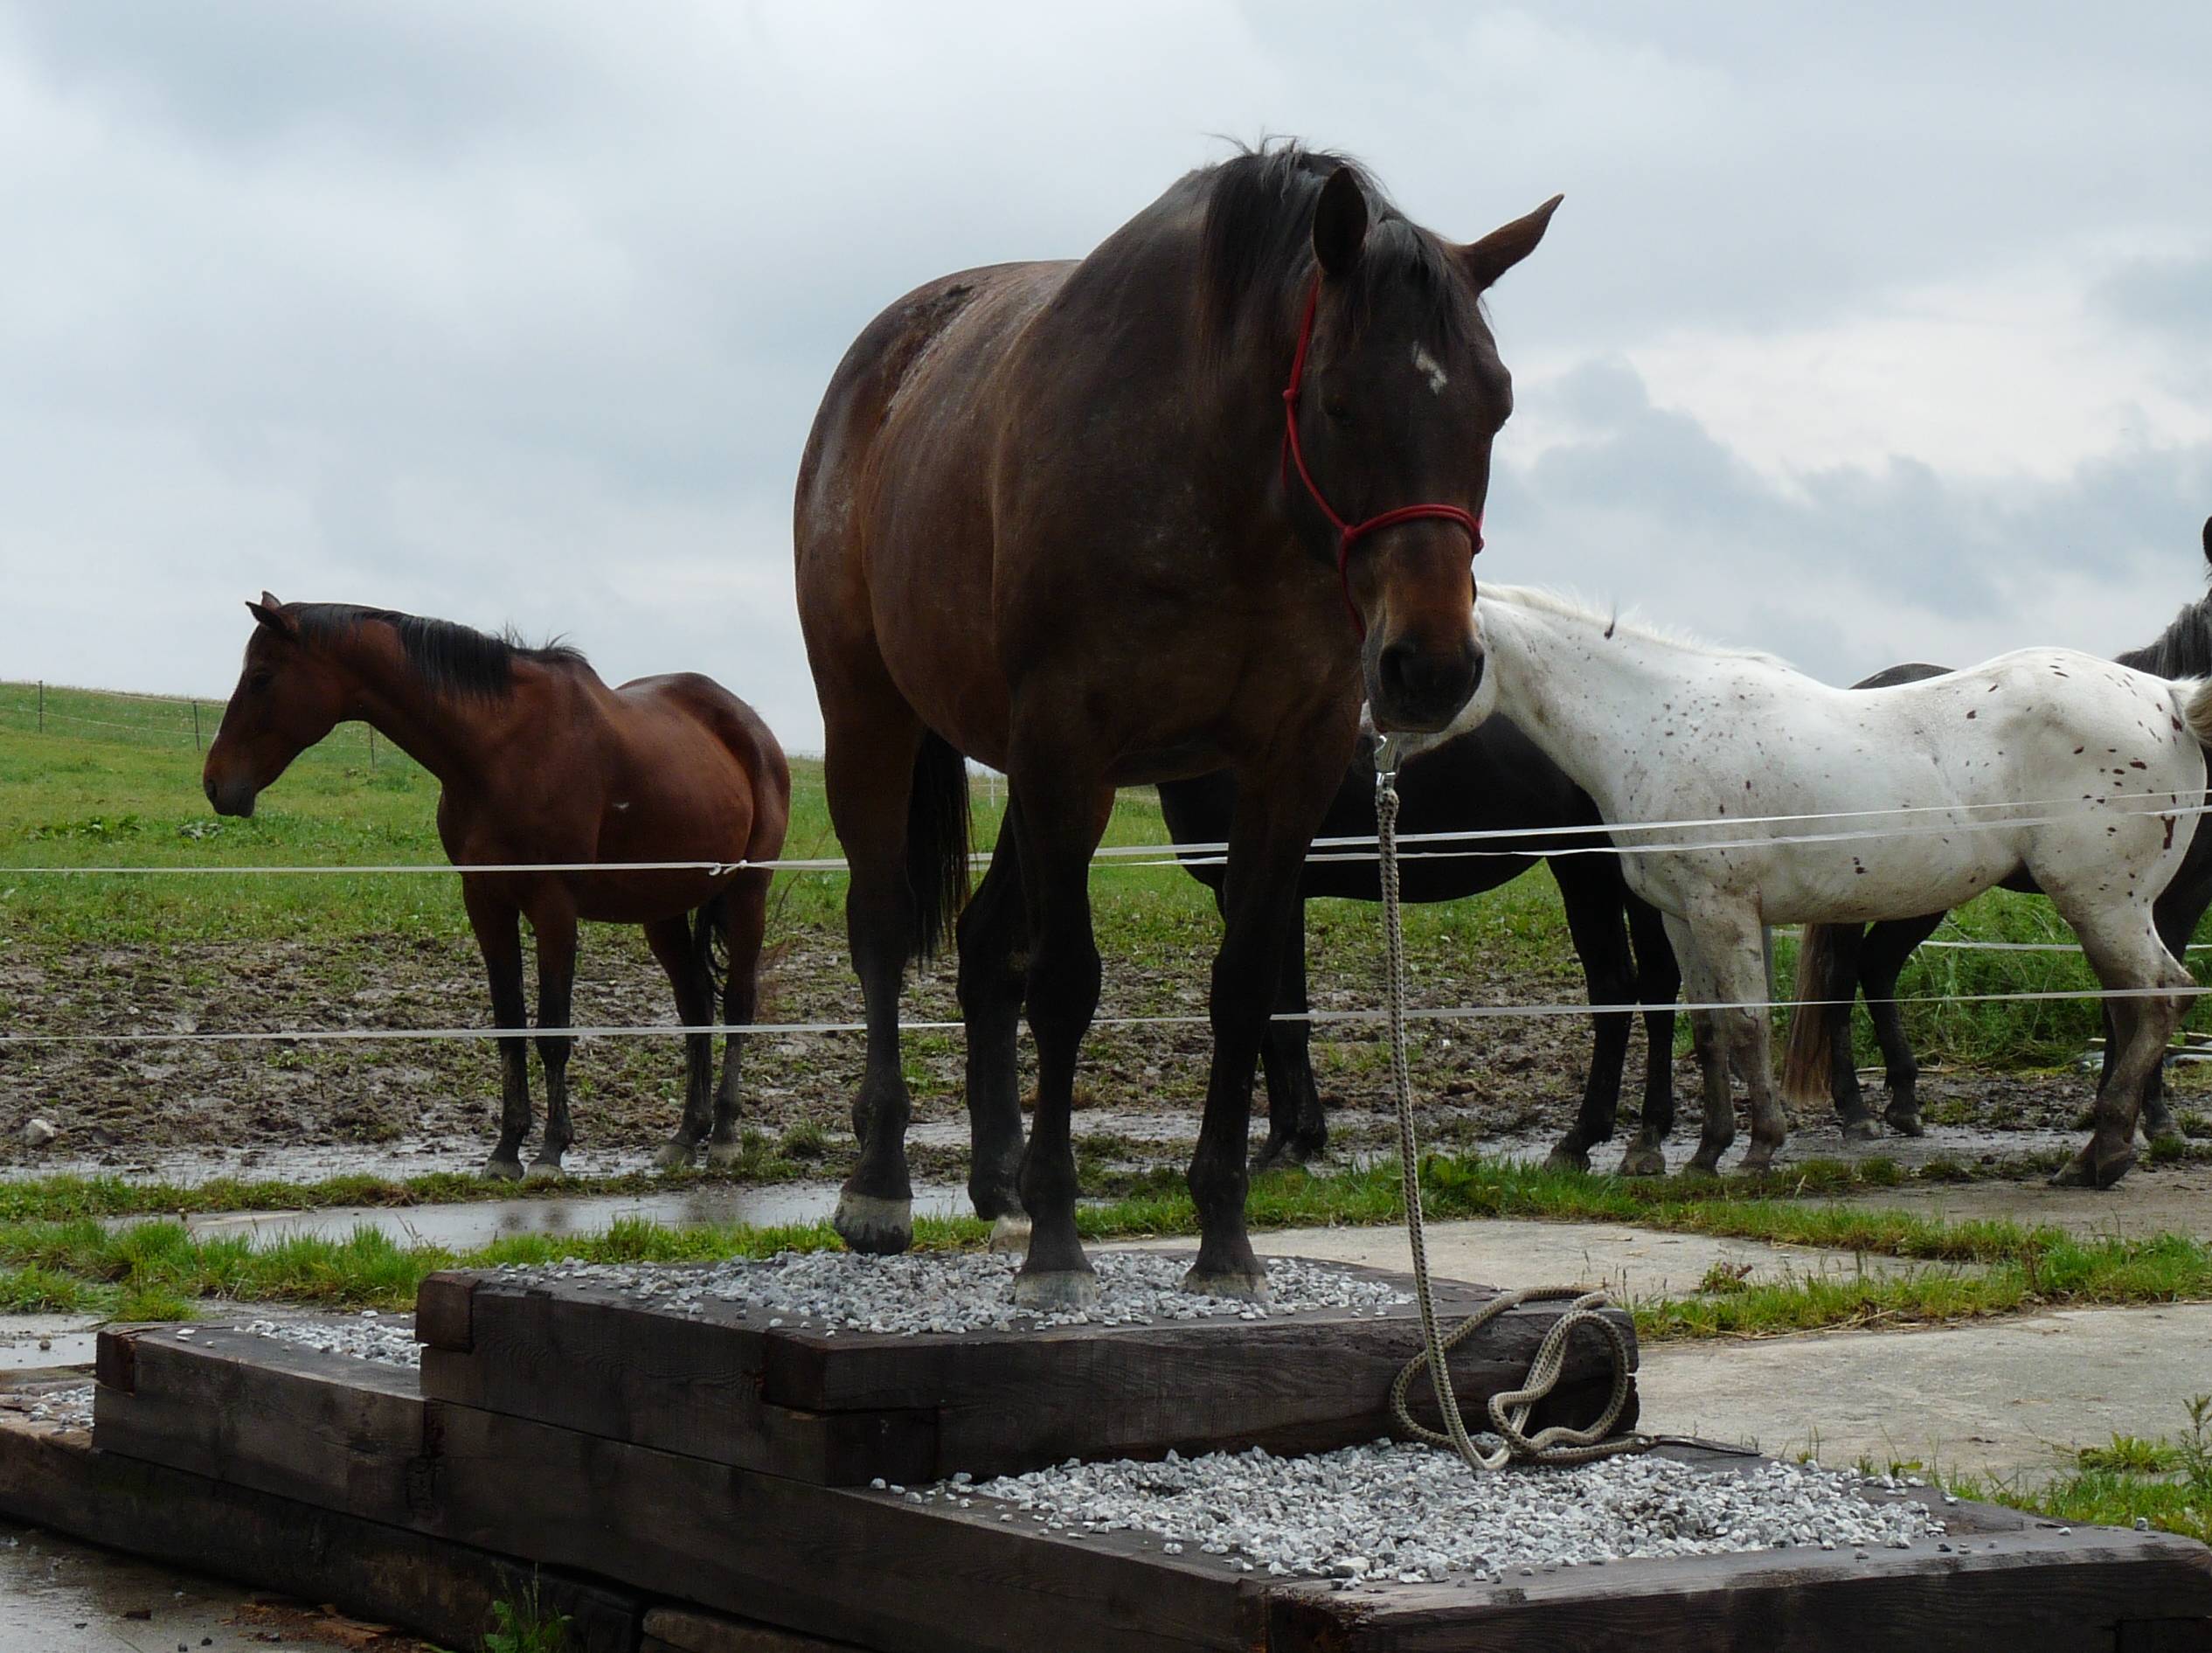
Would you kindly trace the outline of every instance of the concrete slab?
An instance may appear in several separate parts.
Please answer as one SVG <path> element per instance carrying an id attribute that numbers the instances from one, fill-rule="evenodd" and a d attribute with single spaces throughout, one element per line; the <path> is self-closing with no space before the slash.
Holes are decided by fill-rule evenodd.
<path id="1" fill-rule="evenodd" d="M 2212 1244 L 2212 1167 L 2194 1164 L 2161 1168 L 2139 1167 L 2112 1189 L 2101 1191 L 2052 1189 L 2042 1183 L 1989 1182 L 1952 1184 L 1909 1184 L 1855 1197 L 1848 1204 L 1901 1209 L 1946 1220 L 2006 1219 L 2028 1226 L 2049 1225 L 2088 1237 L 2117 1234 L 2133 1238 L 2162 1232 L 2183 1233 Z"/>
<path id="2" fill-rule="evenodd" d="M 1695 1294 L 1709 1270 L 1721 1267 L 1754 1281 L 1863 1273 L 1881 1275 L 1924 1271 L 1931 1266 L 1893 1258 L 1697 1235 L 1666 1233 L 1619 1225 L 1480 1219 L 1432 1223 L 1425 1232 L 1432 1271 L 1459 1279 L 1524 1285 L 1584 1282 L 1605 1288 L 1622 1302 Z M 1293 1255 L 1403 1270 L 1411 1268 L 1410 1246 L 1400 1227 L 1331 1227 L 1267 1232 L 1253 1235 L 1254 1246 L 1264 1255 Z M 1139 1246 L 1189 1248 L 1186 1236 Z"/>
<path id="3" fill-rule="evenodd" d="M 2212 1303 L 2076 1310 L 1956 1327 L 1880 1333 L 1836 1332 L 1751 1341 L 1647 1345 L 1640 1375 L 1646 1427 L 1746 1443 L 1783 1456 L 1808 1449 L 1831 1465 L 1912 1459 L 1942 1470 L 2034 1482 L 2070 1469 L 2075 1447 L 2105 1443 L 2114 1433 L 2171 1437 L 2186 1427 L 2185 1399 L 2212 1389 Z"/>

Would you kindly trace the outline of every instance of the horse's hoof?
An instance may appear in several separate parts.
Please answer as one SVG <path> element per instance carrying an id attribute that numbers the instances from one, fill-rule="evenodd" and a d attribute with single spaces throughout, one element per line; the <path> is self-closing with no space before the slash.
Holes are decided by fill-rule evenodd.
<path id="1" fill-rule="evenodd" d="M 1188 1294 L 1256 1303 L 1267 1302 L 1271 1296 L 1265 1270 L 1252 1273 L 1236 1272 L 1203 1272 L 1194 1267 L 1184 1277 L 1179 1288 Z"/>
<path id="2" fill-rule="evenodd" d="M 503 1157 L 494 1155 L 485 1164 L 483 1174 L 487 1177 L 503 1180 L 522 1180 L 524 1170 L 518 1157 Z"/>
<path id="3" fill-rule="evenodd" d="M 1655 1147 L 1633 1147 L 1625 1151 L 1619 1168 L 1619 1175 L 1630 1177 L 1663 1177 L 1666 1173 L 1666 1165 L 1662 1151 Z"/>
<path id="4" fill-rule="evenodd" d="M 743 1144 L 734 1142 L 710 1143 L 706 1152 L 706 1164 L 711 1168 L 727 1168 L 741 1164 L 745 1157 Z"/>
<path id="5" fill-rule="evenodd" d="M 1900 1136 L 1918 1138 L 1926 1136 L 1926 1127 L 1921 1115 L 1917 1110 L 1908 1111 L 1891 1109 L 1885 1112 L 1883 1118 L 1891 1131 Z"/>
<path id="6" fill-rule="evenodd" d="M 1096 1306 L 1100 1292 L 1095 1274 L 1087 1269 L 1016 1273 L 1012 1282 L 1012 1298 L 1017 1307 L 1040 1313 L 1071 1312 Z"/>
<path id="7" fill-rule="evenodd" d="M 1025 1216 L 1002 1215 L 994 1220 L 988 1240 L 988 1249 L 994 1253 L 1026 1254 L 1030 1240 L 1031 1224 Z"/>
<path id="8" fill-rule="evenodd" d="M 564 1179 L 568 1174 L 558 1162 L 533 1161 L 527 1168 L 524 1174 L 526 1180 L 532 1182 L 555 1181 Z"/>
<path id="9" fill-rule="evenodd" d="M 1776 1149 L 1762 1149 L 1755 1146 L 1746 1153 L 1737 1168 L 1740 1175 L 1755 1177 L 1765 1175 L 1772 1170 Z"/>
<path id="10" fill-rule="evenodd" d="M 2137 1162 L 2133 1149 L 2099 1157 L 2094 1143 L 2084 1149 L 2050 1177 L 2051 1186 L 2108 1189 L 2116 1184 Z"/>
<path id="11" fill-rule="evenodd" d="M 679 1142 L 669 1142 L 656 1151 L 651 1163 L 655 1170 L 670 1170 L 688 1168 L 692 1156 L 691 1145 Z"/>
<path id="12" fill-rule="evenodd" d="M 911 1247 L 912 1233 L 911 1199 L 879 1198 L 845 1191 L 841 1196 L 832 1224 L 849 1250 L 870 1254 L 888 1255 L 903 1253 Z"/>
<path id="13" fill-rule="evenodd" d="M 2188 1139 L 2169 1115 L 2155 1122 L 2146 1121 L 2144 1127 L 2146 1141 L 2150 1143 L 2184 1143 Z"/>
<path id="14" fill-rule="evenodd" d="M 1286 1137 L 1280 1139 L 1271 1138 L 1251 1161 L 1250 1171 L 1254 1174 L 1290 1166 L 1307 1166 L 1322 1157 L 1326 1150 L 1325 1140 L 1318 1142 L 1295 1137 Z"/>
<path id="15" fill-rule="evenodd" d="M 1862 1116 L 1847 1121 L 1842 1124 L 1841 1131 L 1842 1138 L 1848 1142 L 1872 1141 L 1878 1138 L 1881 1133 L 1878 1125 L 1871 1117 Z"/>
<path id="16" fill-rule="evenodd" d="M 1549 1171 L 1565 1171 L 1587 1172 L 1591 1167 L 1590 1156 L 1586 1150 L 1570 1148 L 1563 1144 L 1553 1149 L 1543 1162 L 1543 1168 Z"/>
<path id="17" fill-rule="evenodd" d="M 1720 1149 L 1709 1152 L 1702 1151 L 1693 1156 L 1684 1169 L 1685 1174 L 1709 1177 L 1718 1177 Z"/>

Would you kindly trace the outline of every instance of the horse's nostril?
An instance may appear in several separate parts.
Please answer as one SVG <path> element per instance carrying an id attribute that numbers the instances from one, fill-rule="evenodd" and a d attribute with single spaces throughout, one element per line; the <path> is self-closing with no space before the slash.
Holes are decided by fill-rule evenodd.
<path id="1" fill-rule="evenodd" d="M 1469 643 L 1457 649 L 1429 650 L 1404 641 L 1386 646 L 1378 663 L 1383 688 L 1404 712 L 1431 717 L 1439 712 L 1447 717 L 1463 705 L 1480 680 L 1482 656 Z"/>

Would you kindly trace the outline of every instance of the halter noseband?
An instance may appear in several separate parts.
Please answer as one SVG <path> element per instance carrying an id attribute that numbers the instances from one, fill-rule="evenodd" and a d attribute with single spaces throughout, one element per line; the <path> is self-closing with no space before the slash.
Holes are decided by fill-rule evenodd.
<path id="1" fill-rule="evenodd" d="M 1356 524 L 1347 523 L 1331 506 L 1311 474 L 1304 456 L 1299 434 L 1297 411 L 1316 314 L 1321 277 L 1317 272 L 1307 295 L 1289 381 L 1282 393 L 1286 421 L 1285 450 L 1311 499 L 1339 534 L 1336 560 L 1344 606 L 1359 636 L 1363 640 L 1367 628 L 1349 591 L 1349 557 L 1355 544 L 1370 534 L 1411 520 L 1439 518 L 1464 528 L 1471 541 L 1470 558 L 1483 548 L 1480 518 L 1460 507 L 1440 504 L 1418 504 L 1392 508 Z"/>

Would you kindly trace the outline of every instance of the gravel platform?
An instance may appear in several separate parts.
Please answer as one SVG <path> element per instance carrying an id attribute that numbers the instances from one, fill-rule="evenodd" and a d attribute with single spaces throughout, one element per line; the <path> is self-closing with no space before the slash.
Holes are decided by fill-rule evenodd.
<path id="1" fill-rule="evenodd" d="M 386 1317 L 373 1310 L 364 1310 L 357 1317 L 345 1320 L 255 1321 L 241 1324 L 240 1330 L 329 1353 L 396 1366 L 420 1368 L 422 1347 L 415 1341 L 411 1316 Z"/>
<path id="2" fill-rule="evenodd" d="M 1256 1448 L 1238 1454 L 1076 1464 L 974 1483 L 964 1476 L 905 1494 L 913 1502 L 1004 1503 L 1002 1520 L 1026 1519 L 1071 1538 L 1095 1532 L 1140 1531 L 1161 1538 L 1166 1552 L 1215 1555 L 1234 1571 L 1361 1581 L 1435 1582 L 1452 1577 L 1486 1579 L 1626 1559 L 1802 1548 L 1866 1552 L 1941 1540 L 1945 1526 L 1918 1501 L 1868 1497 L 1920 1483 L 1826 1471 L 1814 1465 L 1767 1462 L 1743 1475 L 1704 1469 L 1660 1455 L 1623 1456 L 1578 1467 L 1472 1474 L 1455 1455 L 1423 1446 L 1383 1441 L 1320 1455 L 1282 1457 Z"/>
<path id="3" fill-rule="evenodd" d="M 736 1261 L 706 1268 L 648 1265 L 572 1264 L 501 1268 L 501 1276 L 536 1283 L 572 1281 L 615 1288 L 645 1304 L 698 1313 L 708 1302 L 736 1303 L 772 1327 L 910 1335 L 1027 1330 L 1076 1325 L 1132 1325 L 1218 1318 L 1253 1321 L 1325 1309 L 1379 1313 L 1412 1301 L 1409 1293 L 1335 1266 L 1291 1258 L 1264 1259 L 1272 1297 L 1265 1304 L 1189 1294 L 1179 1288 L 1188 1261 L 1168 1254 L 1106 1252 L 1093 1255 L 1100 1300 L 1088 1309 L 1040 1314 L 1015 1307 L 1009 1292 L 1018 1260 L 1004 1254 L 910 1254 L 884 1258 L 843 1252 L 784 1253 L 764 1261 Z"/>

